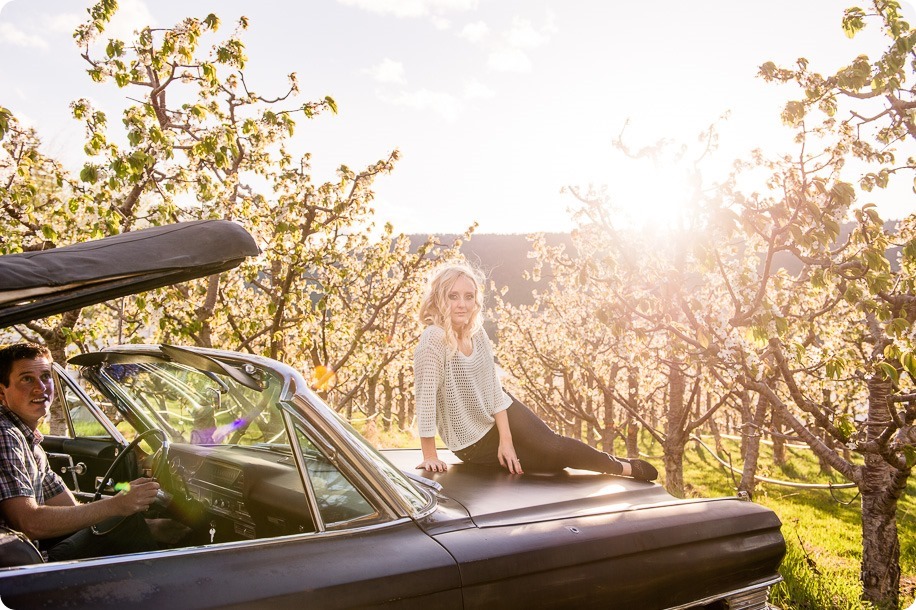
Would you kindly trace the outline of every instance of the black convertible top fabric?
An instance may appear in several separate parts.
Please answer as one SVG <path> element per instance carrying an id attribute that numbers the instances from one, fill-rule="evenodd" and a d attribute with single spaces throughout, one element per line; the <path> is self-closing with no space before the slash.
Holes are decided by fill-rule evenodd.
<path id="1" fill-rule="evenodd" d="M 245 257 L 257 255 L 259 251 L 251 235 L 238 223 L 222 220 L 201 220 L 149 228 L 48 250 L 0 256 L 0 327 L 42 317 L 134 293 L 213 274 L 237 266 Z"/>

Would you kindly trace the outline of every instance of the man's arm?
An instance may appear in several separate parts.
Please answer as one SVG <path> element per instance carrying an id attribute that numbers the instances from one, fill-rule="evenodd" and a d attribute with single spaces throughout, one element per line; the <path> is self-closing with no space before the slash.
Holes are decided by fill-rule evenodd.
<path id="1" fill-rule="evenodd" d="M 65 487 L 61 493 L 55 495 L 49 499 L 46 499 L 45 504 L 51 506 L 76 506 L 80 503 L 76 499 L 71 490 Z"/>
<path id="2" fill-rule="evenodd" d="M 45 505 L 39 505 L 34 497 L 24 496 L 8 498 L 0 503 L 0 511 L 12 528 L 20 531 L 32 540 L 38 540 L 68 535 L 112 517 L 121 516 L 129 516 L 147 509 L 156 498 L 156 493 L 160 486 L 154 479 L 141 478 L 131 482 L 129 490 L 121 492 L 114 496 L 96 502 L 79 504 L 68 490 L 51 498 Z"/>

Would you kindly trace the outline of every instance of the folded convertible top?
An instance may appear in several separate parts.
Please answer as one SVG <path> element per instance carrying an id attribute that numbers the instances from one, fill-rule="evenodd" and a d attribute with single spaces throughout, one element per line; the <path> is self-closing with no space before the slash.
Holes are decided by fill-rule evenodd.
<path id="1" fill-rule="evenodd" d="M 249 256 L 257 255 L 259 250 L 250 234 L 238 223 L 222 220 L 203 220 L 172 224 L 128 232 L 105 238 L 47 250 L 0 256 L 0 328 L 155 288 L 217 273 L 236 266 Z"/>

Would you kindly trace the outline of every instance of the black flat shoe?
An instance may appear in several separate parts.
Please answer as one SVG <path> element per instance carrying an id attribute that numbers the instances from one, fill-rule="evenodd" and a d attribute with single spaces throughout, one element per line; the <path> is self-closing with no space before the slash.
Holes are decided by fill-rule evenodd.
<path id="1" fill-rule="evenodd" d="M 645 481 L 655 481 L 658 477 L 658 472 L 656 468 L 646 461 L 639 459 L 627 459 L 619 458 L 630 464 L 632 471 L 632 478 Z"/>

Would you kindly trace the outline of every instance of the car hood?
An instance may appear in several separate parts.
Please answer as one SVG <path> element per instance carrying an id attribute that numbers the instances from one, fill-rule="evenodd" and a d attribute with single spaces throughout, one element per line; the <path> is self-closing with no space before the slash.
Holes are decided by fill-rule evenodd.
<path id="1" fill-rule="evenodd" d="M 449 464 L 449 470 L 443 473 L 421 472 L 423 476 L 442 486 L 442 493 L 461 504 L 479 527 L 514 525 L 568 517 L 611 513 L 687 502 L 673 497 L 660 485 L 617 476 L 567 469 L 558 473 L 510 475 L 503 469 L 462 463 L 450 453 L 441 451 L 439 456 Z M 417 472 L 414 467 L 423 460 L 420 450 L 383 450 L 383 454 L 398 467 L 408 472 Z M 710 500 L 690 500 L 698 502 L 707 502 Z"/>
<path id="2" fill-rule="evenodd" d="M 214 274 L 236 266 L 246 257 L 257 255 L 259 250 L 250 234 L 238 223 L 221 220 L 204 220 L 172 224 L 128 232 L 105 238 L 47 250 L 0 256 L 0 328 L 56 314 L 131 294 Z"/>

